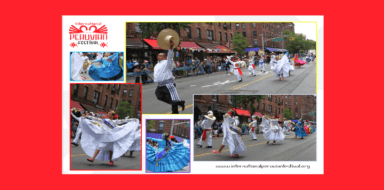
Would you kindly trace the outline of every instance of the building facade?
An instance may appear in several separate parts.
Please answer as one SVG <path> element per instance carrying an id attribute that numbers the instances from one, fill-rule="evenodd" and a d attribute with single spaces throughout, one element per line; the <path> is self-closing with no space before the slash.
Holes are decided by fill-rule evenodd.
<path id="1" fill-rule="evenodd" d="M 174 124 L 173 131 L 172 135 L 179 136 L 177 137 L 185 138 L 189 139 L 190 135 L 190 120 L 174 120 Z M 150 120 L 154 122 L 153 128 L 154 130 L 149 131 L 152 133 L 157 133 L 161 134 L 166 132 L 167 133 L 171 134 L 172 124 L 172 120 Z M 149 120 L 145 121 L 148 123 Z"/>
<path id="2" fill-rule="evenodd" d="M 141 119 L 141 84 L 71 84 L 71 100 L 78 102 L 85 110 L 92 112 L 102 112 L 117 111 L 118 104 L 122 101 L 128 101 L 132 105 L 133 109 L 133 115 L 132 117 Z"/>

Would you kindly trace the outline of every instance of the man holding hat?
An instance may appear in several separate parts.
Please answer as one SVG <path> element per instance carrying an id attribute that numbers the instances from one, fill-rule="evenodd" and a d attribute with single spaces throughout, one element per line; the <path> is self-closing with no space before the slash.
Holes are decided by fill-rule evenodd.
<path id="1" fill-rule="evenodd" d="M 230 59 L 229 55 L 227 58 L 228 58 L 228 62 L 232 64 L 234 69 L 234 73 L 237 77 L 238 78 L 238 82 L 242 82 L 242 77 L 240 76 L 243 76 L 241 69 L 241 62 L 240 58 L 235 58 L 236 63 L 231 60 Z"/>
<path id="2" fill-rule="evenodd" d="M 159 46 L 163 49 L 168 49 L 168 53 L 167 57 L 164 53 L 159 53 L 157 57 L 159 62 L 154 68 L 154 82 L 159 84 L 155 92 L 157 99 L 166 103 L 172 105 L 172 114 L 179 114 L 178 106 L 181 106 L 183 111 L 185 108 L 185 101 L 180 100 L 176 89 L 176 85 L 174 81 L 175 78 L 172 73 L 173 54 L 174 40 L 179 44 L 179 39 L 178 34 L 173 30 L 169 29 L 165 29 L 159 33 L 157 41 Z"/>
<path id="3" fill-rule="evenodd" d="M 208 115 L 203 116 L 206 118 L 202 121 L 201 125 L 203 129 L 204 130 L 199 142 L 197 145 L 198 146 L 202 147 L 202 145 L 203 141 L 207 141 L 208 145 L 206 148 L 212 148 L 212 129 L 211 127 L 213 123 L 216 119 L 213 115 L 213 113 L 210 109 L 210 111 L 208 111 Z"/>

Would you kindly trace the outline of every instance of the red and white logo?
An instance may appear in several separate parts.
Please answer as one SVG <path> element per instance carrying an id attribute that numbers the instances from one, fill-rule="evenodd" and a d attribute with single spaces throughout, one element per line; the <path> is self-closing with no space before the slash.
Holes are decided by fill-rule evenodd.
<path id="1" fill-rule="evenodd" d="M 76 22 L 75 25 L 71 25 L 69 29 L 70 39 L 70 47 L 74 48 L 79 46 L 80 45 L 98 45 L 104 48 L 104 47 L 108 47 L 108 42 L 107 44 L 108 36 L 108 31 L 107 27 L 100 22 L 101 23 L 95 23 L 91 22 L 87 23 Z"/>

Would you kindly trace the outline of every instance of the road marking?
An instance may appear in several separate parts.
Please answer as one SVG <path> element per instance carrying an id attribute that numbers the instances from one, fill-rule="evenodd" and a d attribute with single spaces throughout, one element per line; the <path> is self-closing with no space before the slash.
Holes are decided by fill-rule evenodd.
<path id="1" fill-rule="evenodd" d="M 191 87 L 197 86 L 195 85 L 191 85 Z"/>
<path id="2" fill-rule="evenodd" d="M 244 84 L 240 84 L 232 87 L 226 90 L 236 90 L 244 87 L 259 81 L 264 79 L 273 75 L 273 73 L 270 74 L 266 75 L 265 75 L 257 79 L 255 79 L 252 81 L 248 83 Z"/>
<path id="3" fill-rule="evenodd" d="M 220 81 L 215 83 L 212 85 L 201 86 L 204 87 L 202 88 L 207 87 L 214 86 L 227 84 L 228 83 L 237 82 L 235 81 L 231 81 L 227 80 L 227 81 L 221 83 Z"/>
<path id="4" fill-rule="evenodd" d="M 185 105 L 185 109 L 193 106 L 193 104 L 190 105 L 186 106 Z M 167 112 L 169 113 L 165 113 L 168 114 L 172 114 L 172 112 Z M 182 108 L 181 108 L 177 111 L 182 111 Z"/>
<path id="5" fill-rule="evenodd" d="M 71 155 L 71 157 L 80 156 L 86 156 L 88 154 L 80 154 L 76 155 Z"/>

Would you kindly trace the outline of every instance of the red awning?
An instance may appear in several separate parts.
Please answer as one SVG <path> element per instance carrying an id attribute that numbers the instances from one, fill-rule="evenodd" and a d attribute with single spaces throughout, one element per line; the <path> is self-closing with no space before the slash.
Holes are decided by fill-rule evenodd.
<path id="1" fill-rule="evenodd" d="M 232 53 L 233 51 L 228 48 L 224 46 L 215 46 L 216 48 L 221 50 L 221 53 Z"/>
<path id="2" fill-rule="evenodd" d="M 71 108 L 75 107 L 76 108 L 80 111 L 84 110 L 80 105 L 78 102 L 71 100 L 70 106 Z"/>
<path id="3" fill-rule="evenodd" d="M 251 117 L 251 116 L 248 110 L 244 110 L 240 109 L 232 108 L 239 116 L 244 116 Z"/>
<path id="4" fill-rule="evenodd" d="M 256 112 L 252 115 L 255 115 L 260 117 L 264 116 L 259 112 Z"/>
<path id="5" fill-rule="evenodd" d="M 191 42 L 182 41 L 180 45 L 178 45 L 182 48 L 188 48 L 197 49 L 201 49 L 201 47 L 196 44 L 197 43 Z"/>
<path id="6" fill-rule="evenodd" d="M 158 46 L 157 42 L 157 39 L 143 39 L 146 43 L 150 45 L 153 49 L 162 49 Z"/>

